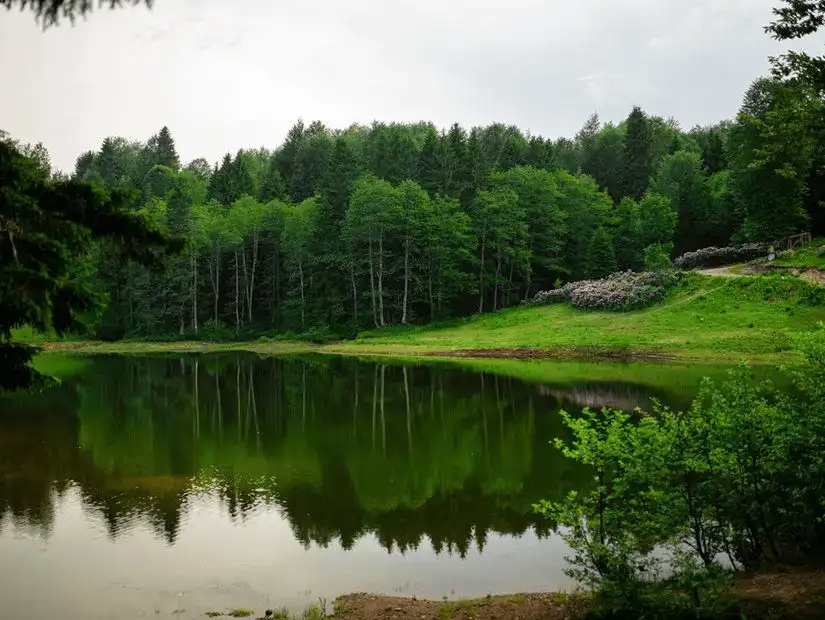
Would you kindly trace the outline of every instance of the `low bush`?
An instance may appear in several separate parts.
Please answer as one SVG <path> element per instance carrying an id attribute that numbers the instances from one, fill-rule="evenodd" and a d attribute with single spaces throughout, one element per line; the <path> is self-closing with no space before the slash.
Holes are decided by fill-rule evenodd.
<path id="1" fill-rule="evenodd" d="M 758 383 L 745 366 L 733 372 L 724 384 L 705 382 L 694 405 L 682 412 L 656 404 L 652 413 L 584 410 L 581 415 L 561 414 L 572 435 L 572 441 L 555 440 L 564 455 L 593 470 L 594 484 L 583 492 L 572 492 L 561 503 L 541 502 L 535 508 L 548 517 L 571 548 L 569 575 L 595 590 L 596 613 L 604 617 L 718 618 L 735 611 L 725 593 L 731 570 L 753 570 L 765 565 L 807 564 L 820 561 L 825 542 L 825 463 L 821 456 L 825 450 L 825 326 L 796 343 L 805 357 L 805 364 L 786 371 L 794 389 L 782 392 L 768 382 Z"/>
<path id="2" fill-rule="evenodd" d="M 524 303 L 528 305 L 550 305 L 570 301 L 570 296 L 572 291 L 572 287 L 580 283 L 571 283 L 560 288 L 539 292 L 531 299 L 525 301 Z"/>
<path id="3" fill-rule="evenodd" d="M 643 254 L 644 258 L 644 266 L 646 271 L 660 271 L 667 270 L 672 268 L 670 257 L 670 253 L 672 250 L 672 244 L 653 244 L 644 248 Z"/>
<path id="4" fill-rule="evenodd" d="M 213 319 L 209 319 L 202 325 L 197 333 L 197 338 L 202 340 L 213 341 L 230 341 L 237 338 L 237 333 L 234 327 L 231 327 L 221 322 L 217 322 Z"/>
<path id="5" fill-rule="evenodd" d="M 351 336 L 344 338 L 331 330 L 326 326 L 314 327 L 301 332 L 294 332 L 290 331 L 284 332 L 278 332 L 259 337 L 259 341 L 272 342 L 281 342 L 285 341 L 300 342 L 307 342 L 317 344 L 322 344 L 343 339 L 351 339 Z"/>
<path id="6" fill-rule="evenodd" d="M 686 253 L 679 257 L 673 262 L 674 266 L 680 269 L 711 268 L 734 264 L 753 260 L 768 254 L 771 245 L 764 243 L 751 243 L 741 245 L 718 248 L 710 247 Z"/>
<path id="7" fill-rule="evenodd" d="M 575 307 L 584 309 L 625 310 L 637 309 L 662 300 L 668 289 L 677 283 L 680 277 L 678 273 L 670 271 L 636 273 L 629 271 L 615 273 L 603 279 L 574 282 L 553 290 L 539 292 L 527 303 L 531 305 L 545 305 L 568 301 Z"/>

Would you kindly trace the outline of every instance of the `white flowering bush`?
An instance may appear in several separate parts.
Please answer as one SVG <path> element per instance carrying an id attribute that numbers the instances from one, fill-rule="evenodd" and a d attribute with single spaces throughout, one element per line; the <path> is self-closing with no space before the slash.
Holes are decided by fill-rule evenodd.
<path id="1" fill-rule="evenodd" d="M 531 305 L 545 305 L 569 301 L 575 308 L 613 310 L 629 310 L 643 307 L 662 300 L 668 289 L 678 282 L 679 278 L 678 274 L 668 271 L 635 273 L 631 271 L 615 273 L 603 279 L 574 282 L 553 290 L 540 292 L 527 302 Z"/>
<path id="2" fill-rule="evenodd" d="M 725 266 L 741 262 L 750 261 L 768 254 L 770 245 L 765 243 L 750 243 L 741 245 L 720 248 L 711 247 L 684 254 L 674 261 L 674 266 L 680 269 L 709 268 Z"/>
<path id="3" fill-rule="evenodd" d="M 532 299 L 525 300 L 525 303 L 531 305 L 552 305 L 550 304 L 565 302 L 570 300 L 570 293 L 566 287 L 561 288 L 538 292 Z"/>

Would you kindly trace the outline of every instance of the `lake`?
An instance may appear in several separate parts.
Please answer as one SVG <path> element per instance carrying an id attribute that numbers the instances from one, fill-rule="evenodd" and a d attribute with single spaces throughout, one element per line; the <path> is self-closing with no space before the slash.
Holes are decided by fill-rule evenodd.
<path id="1" fill-rule="evenodd" d="M 73 359 L 71 375 L 48 393 L 0 398 L 0 618 L 110 620 L 141 618 L 202 618 L 205 611 L 286 606 L 298 611 L 306 604 L 356 591 L 437 598 L 570 588 L 563 571 L 566 547 L 530 509 L 540 499 L 556 499 L 589 483 L 587 473 L 562 457 L 550 442 L 567 435 L 557 411 L 578 411 L 584 406 L 649 407 L 651 396 L 679 407 L 691 402 L 702 374 L 720 375 L 725 369 L 688 366 L 469 361 L 467 367 L 445 364 L 407 366 L 326 357 L 264 358 L 242 353 L 176 357 L 101 357 Z"/>

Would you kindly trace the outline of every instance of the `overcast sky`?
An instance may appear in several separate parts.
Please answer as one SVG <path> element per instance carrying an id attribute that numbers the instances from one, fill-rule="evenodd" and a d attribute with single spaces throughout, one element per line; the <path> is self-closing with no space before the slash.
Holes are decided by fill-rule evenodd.
<path id="1" fill-rule="evenodd" d="M 226 151 L 263 146 L 275 148 L 296 119 L 320 119 L 329 126 L 344 127 L 354 122 L 430 120 L 443 127 L 457 120 L 466 126 L 501 121 L 547 136 L 572 136 L 594 110 L 605 120 L 621 120 L 635 103 L 654 114 L 675 117 L 684 128 L 733 116 L 750 81 L 769 71 L 768 56 L 786 50 L 787 44 L 773 42 L 762 30 L 778 0 L 232 0 L 155 0 L 152 11 L 143 7 L 93 13 L 84 21 L 42 31 L 30 13 L 0 11 L 0 127 L 25 142 L 44 141 L 56 166 L 70 171 L 79 152 L 96 148 L 109 134 L 144 140 L 165 124 L 170 127 L 183 161 L 202 156 L 214 162 Z"/>

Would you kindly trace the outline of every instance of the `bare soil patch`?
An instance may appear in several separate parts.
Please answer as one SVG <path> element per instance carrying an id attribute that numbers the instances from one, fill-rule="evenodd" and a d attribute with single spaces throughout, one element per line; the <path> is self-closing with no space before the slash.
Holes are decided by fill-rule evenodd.
<path id="1" fill-rule="evenodd" d="M 424 353 L 428 356 L 466 358 L 517 359 L 582 359 L 632 361 L 649 361 L 676 360 L 676 356 L 656 351 L 628 349 L 615 349 L 600 347 L 531 348 L 518 348 L 459 349 L 459 350 Z"/>
<path id="2" fill-rule="evenodd" d="M 764 265 L 754 264 L 744 266 L 741 271 L 741 275 L 761 275 L 771 273 L 786 273 L 821 285 L 825 285 L 825 271 L 815 267 L 797 267 L 777 265 Z"/>
<path id="3" fill-rule="evenodd" d="M 821 619 L 825 617 L 825 570 L 786 569 L 779 572 L 743 575 L 737 578 L 733 593 L 742 603 L 744 609 L 749 613 L 748 617 L 795 620 Z"/>
<path id="4" fill-rule="evenodd" d="M 580 594 L 537 593 L 489 597 L 463 601 L 435 601 L 364 594 L 352 594 L 337 599 L 335 619 L 345 620 L 584 620 L 588 613 L 588 596 Z M 809 620 L 825 618 L 825 571 L 819 570 L 789 568 L 767 573 L 742 574 L 737 577 L 732 593 L 742 606 L 742 610 L 750 620 Z"/>
<path id="5" fill-rule="evenodd" d="M 552 593 L 520 594 L 506 596 L 490 596 L 481 599 L 442 602 L 361 594 L 349 595 L 338 599 L 336 618 L 348 620 L 499 620 L 575 620 L 586 617 L 587 601 L 584 597 Z"/>

